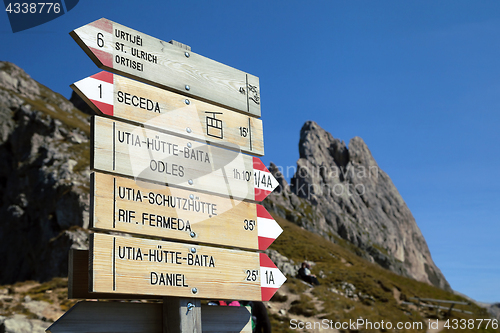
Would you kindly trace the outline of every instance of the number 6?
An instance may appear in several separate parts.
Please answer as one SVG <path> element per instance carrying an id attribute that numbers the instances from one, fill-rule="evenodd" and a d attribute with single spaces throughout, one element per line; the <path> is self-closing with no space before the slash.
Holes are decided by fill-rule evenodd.
<path id="1" fill-rule="evenodd" d="M 98 33 L 97 36 L 97 43 L 98 47 L 102 47 L 104 46 L 104 42 L 103 37 L 104 37 L 102 33 Z"/>

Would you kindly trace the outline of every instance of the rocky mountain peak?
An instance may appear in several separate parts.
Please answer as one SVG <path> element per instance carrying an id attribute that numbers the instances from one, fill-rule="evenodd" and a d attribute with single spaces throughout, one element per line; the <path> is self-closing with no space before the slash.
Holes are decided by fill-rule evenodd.
<path id="1" fill-rule="evenodd" d="M 38 84 L 26 73 L 20 68 L 14 64 L 6 62 L 0 62 L 0 85 L 2 88 L 10 90 L 26 96 L 33 97 L 40 95 L 40 88 Z"/>
<path id="2" fill-rule="evenodd" d="M 345 168 L 348 161 L 348 152 L 344 142 L 334 138 L 331 134 L 325 131 L 314 121 L 308 121 L 303 126 L 300 133 L 299 150 L 299 154 L 300 158 L 308 159 L 313 165 L 321 166 L 321 164 L 336 165 L 341 168 Z M 327 146 L 327 150 L 323 148 Z"/>
<path id="3" fill-rule="evenodd" d="M 364 141 L 359 137 L 351 138 L 348 148 L 344 142 L 335 138 L 313 121 L 307 121 L 300 131 L 299 154 L 296 171 L 289 185 L 280 173 L 281 169 L 275 165 L 270 165 L 270 170 L 279 181 L 282 188 L 271 195 L 265 203 L 269 209 L 290 220 L 335 242 L 346 240 L 358 248 L 366 258 L 399 274 L 432 284 L 444 289 L 450 289 L 449 284 L 432 260 L 427 244 L 410 211 L 390 178 L 378 165 Z"/>
<path id="4" fill-rule="evenodd" d="M 31 279 L 46 280 L 58 275 L 62 276 L 67 274 L 67 254 L 70 247 L 80 248 L 85 246 L 87 232 L 82 228 L 88 225 L 89 157 L 89 127 L 88 116 L 76 109 L 68 100 L 35 81 L 21 69 L 12 63 L 0 62 L 0 210 L 2 217 L 0 225 L 0 234 L 2 238 L 0 249 L 0 266 L 2 270 L 0 277 L 0 283 L 9 283 Z"/>

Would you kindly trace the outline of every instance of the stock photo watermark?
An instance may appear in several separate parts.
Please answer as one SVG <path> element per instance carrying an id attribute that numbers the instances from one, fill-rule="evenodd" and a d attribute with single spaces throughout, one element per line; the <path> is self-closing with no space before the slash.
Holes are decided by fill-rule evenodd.
<path id="1" fill-rule="evenodd" d="M 369 179 L 377 179 L 379 175 L 379 170 L 378 166 L 358 166 L 348 165 L 344 168 L 336 166 L 329 166 L 323 165 L 319 166 L 309 165 L 303 166 L 289 166 L 285 167 L 281 166 L 275 166 L 281 176 L 286 179 L 291 179 L 290 184 L 282 185 L 277 189 L 277 192 L 293 193 L 303 198 L 311 199 L 312 196 L 345 196 L 362 195 L 366 194 L 367 189 L 364 180 Z"/>

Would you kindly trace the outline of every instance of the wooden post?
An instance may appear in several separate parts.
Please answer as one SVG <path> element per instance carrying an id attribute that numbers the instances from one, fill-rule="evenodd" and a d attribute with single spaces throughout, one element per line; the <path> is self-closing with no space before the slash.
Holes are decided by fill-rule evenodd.
<path id="1" fill-rule="evenodd" d="M 206 305 L 202 314 L 201 299 L 239 299 L 268 301 L 287 279 L 265 253 L 227 249 L 235 246 L 251 250 L 265 250 L 283 230 L 261 205 L 234 203 L 233 198 L 257 202 L 264 200 L 279 184 L 257 156 L 264 155 L 261 116 L 259 78 L 191 52 L 191 47 L 173 40 L 168 43 L 102 18 L 69 33 L 100 68 L 142 82 L 137 86 L 132 80 L 120 82 L 120 77 L 102 71 L 72 86 L 92 108 L 107 117 L 93 117 L 92 128 L 91 169 L 134 178 L 134 184 L 120 186 L 115 178 L 107 182 L 94 180 L 104 175 L 93 174 L 91 194 L 91 228 L 100 231 L 125 232 L 149 237 L 139 238 L 93 233 L 90 237 L 90 252 L 70 251 L 69 297 L 130 299 L 143 298 L 163 299 L 163 303 L 82 302 L 77 304 L 46 331 L 55 332 L 202 333 L 202 318 L 206 333 L 252 332 L 251 309 L 247 307 L 214 307 Z M 145 193 L 135 187 L 138 179 L 186 189 L 186 193 L 174 196 L 168 187 Z M 199 191 L 217 193 L 213 201 L 194 196 Z M 177 213 L 198 213 L 200 204 L 203 216 L 179 217 Z M 117 229 L 115 222 L 131 223 L 133 229 Z M 232 198 L 225 210 L 215 198 Z M 122 202 L 116 199 L 117 188 L 119 198 L 124 199 L 119 189 L 126 191 L 127 199 Z M 225 248 L 195 245 L 191 242 L 225 246 Z M 146 224 L 154 228 L 142 231 L 137 228 Z M 113 221 L 112 226 L 99 224 L 102 220 Z M 176 209 L 170 214 L 163 209 L 168 206 Z M 165 263 L 171 264 L 168 274 L 164 272 Z M 210 226 L 203 229 L 201 223 L 209 220 Z M 144 207 L 138 204 L 149 198 L 149 203 Z M 167 238 L 171 241 L 150 240 L 151 238 Z M 227 217 L 215 217 L 227 211 Z M 151 211 L 157 206 L 161 206 L 161 211 Z M 188 245 L 171 240 L 187 241 Z M 196 231 L 191 230 L 189 219 Z"/>
<path id="2" fill-rule="evenodd" d="M 201 303 L 199 299 L 191 299 L 175 297 L 163 297 L 163 333 L 202 333 L 201 322 Z"/>
<path id="3" fill-rule="evenodd" d="M 447 317 L 450 317 L 451 315 L 451 313 L 455 304 L 456 303 L 451 303 L 451 305 L 447 313 Z"/>

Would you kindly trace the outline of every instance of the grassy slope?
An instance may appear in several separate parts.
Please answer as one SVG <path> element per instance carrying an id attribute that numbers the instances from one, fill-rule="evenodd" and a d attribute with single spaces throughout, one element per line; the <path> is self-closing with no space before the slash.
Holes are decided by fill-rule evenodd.
<path id="1" fill-rule="evenodd" d="M 324 308 L 321 312 L 326 314 L 316 316 L 317 320 L 323 318 L 335 321 L 355 320 L 361 317 L 373 322 L 388 321 L 394 322 L 421 321 L 426 318 L 435 316 L 435 310 L 419 311 L 399 303 L 403 300 L 414 297 L 461 301 L 467 301 L 461 297 L 432 286 L 407 278 L 400 276 L 362 259 L 346 248 L 330 242 L 318 235 L 307 231 L 294 224 L 276 216 L 274 217 L 284 230 L 280 237 L 270 246 L 296 263 L 306 260 L 316 262 L 312 272 L 317 275 L 321 270 L 325 276 L 320 279 L 322 285 L 313 289 L 312 294 L 322 301 Z M 339 290 L 342 282 L 352 283 L 356 288 L 356 292 L 371 296 L 364 299 L 355 300 L 331 292 L 332 287 Z M 475 315 L 470 315 L 452 312 L 451 318 L 463 319 L 480 318 L 489 318 L 486 310 L 473 304 L 468 306 L 455 305 L 455 308 L 461 308 L 468 311 L 472 311 Z M 291 317 L 276 315 L 272 315 L 273 332 L 297 332 L 288 328 Z M 294 278 L 289 278 L 285 284 L 289 289 L 299 293 L 304 291 L 307 287 Z M 294 306 L 302 309 L 302 313 L 312 312 L 308 297 L 301 297 L 300 302 Z M 499 332 L 499 330 L 472 329 L 464 329 L 459 332 Z"/>
<path id="2" fill-rule="evenodd" d="M 295 278 L 288 278 L 283 288 L 297 295 L 298 301 L 294 302 L 291 309 L 283 315 L 273 312 L 270 317 L 274 333 L 285 332 L 298 332 L 290 328 L 290 319 L 301 315 L 312 322 L 319 322 L 324 318 L 338 322 L 355 320 L 361 317 L 374 322 L 413 322 L 422 321 L 428 318 L 436 318 L 433 310 L 422 312 L 399 303 L 398 301 L 414 297 L 466 301 L 461 297 L 426 284 L 402 277 L 358 257 L 345 247 L 330 242 L 318 235 L 304 230 L 296 225 L 276 216 L 275 218 L 285 231 L 270 247 L 298 263 L 305 260 L 316 262 L 312 273 L 324 272 L 325 276 L 320 279 L 322 285 L 312 289 L 312 297 L 322 302 L 324 309 L 320 311 L 313 305 L 313 301 L 309 293 L 303 293 L 310 288 Z M 0 315 L 9 316 L 15 313 L 22 313 L 31 318 L 38 318 L 23 306 L 21 301 L 26 296 L 55 305 L 62 311 L 68 310 L 77 300 L 67 300 L 67 278 L 56 278 L 51 281 L 41 284 L 33 282 L 24 282 L 8 286 L 0 286 L 0 290 L 9 291 L 9 296 L 13 296 L 15 300 L 0 300 Z M 455 306 L 475 313 L 470 315 L 453 312 L 451 319 L 490 318 L 485 310 L 475 305 Z M 356 288 L 356 293 L 372 296 L 355 300 L 332 292 L 332 288 L 339 290 L 342 282 L 352 283 Z M 488 329 L 474 329 L 454 330 L 458 332 L 500 332 L 500 330 Z M 279 299 L 282 292 L 278 291 L 273 304 L 280 304 L 285 298 Z M 363 330 L 360 332 L 381 332 L 378 330 Z M 419 332 L 411 330 L 404 330 L 400 332 Z M 440 320 L 446 319 L 441 312 Z"/>

